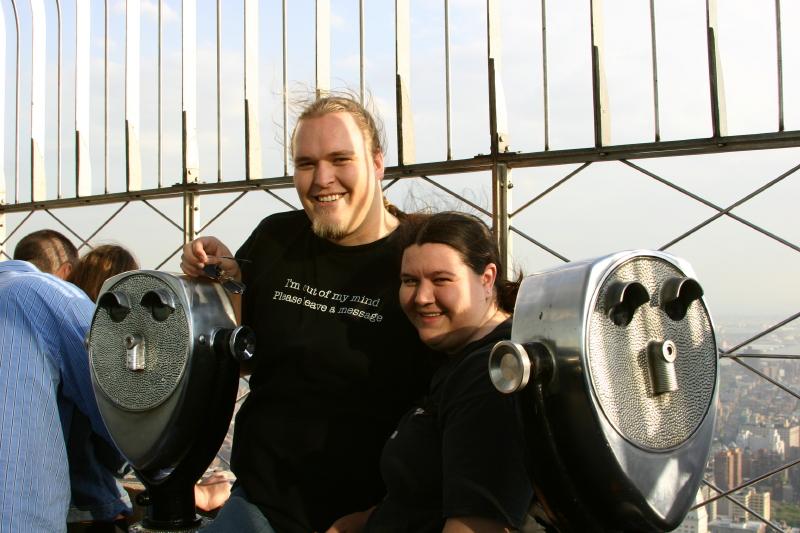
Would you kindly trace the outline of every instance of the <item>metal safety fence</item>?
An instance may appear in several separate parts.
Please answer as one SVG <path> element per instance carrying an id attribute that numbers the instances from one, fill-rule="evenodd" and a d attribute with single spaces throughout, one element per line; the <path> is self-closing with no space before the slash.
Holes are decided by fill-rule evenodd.
<path id="1" fill-rule="evenodd" d="M 175 269 L 182 244 L 199 235 L 220 234 L 231 244 L 240 243 L 262 215 L 299 206 L 292 192 L 290 141 L 295 101 L 344 87 L 384 116 L 387 140 L 386 195 L 402 208 L 445 207 L 470 210 L 489 220 L 508 263 L 527 271 L 623 248 L 654 248 L 685 256 L 707 277 L 708 298 L 726 313 L 755 308 L 774 319 L 721 346 L 720 356 L 798 401 L 800 382 L 787 382 L 761 367 L 760 361 L 798 359 L 798 353 L 757 353 L 752 344 L 798 325 L 798 241 L 796 207 L 800 144 L 800 72 L 795 34 L 800 35 L 800 8 L 780 0 L 769 3 L 641 2 L 633 9 L 593 0 L 548 1 L 472 0 L 417 3 L 405 0 L 236 1 L 128 0 L 124 2 L 5 0 L 0 5 L 0 124 L 0 257 L 7 258 L 21 235 L 45 225 L 64 229 L 83 249 L 107 239 L 132 244 L 146 267 Z M 721 488 L 707 481 L 717 495 L 697 505 L 705 505 L 735 493 L 795 466 L 799 460 L 791 459 L 734 487 Z M 778 531 L 779 525 L 747 509 Z"/>

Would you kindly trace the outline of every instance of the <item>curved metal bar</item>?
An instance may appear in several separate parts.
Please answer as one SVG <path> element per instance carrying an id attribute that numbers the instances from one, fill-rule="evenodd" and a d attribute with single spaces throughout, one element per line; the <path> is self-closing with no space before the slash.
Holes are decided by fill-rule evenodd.
<path id="1" fill-rule="evenodd" d="M 57 16 L 57 100 L 56 123 L 56 136 L 57 142 L 56 146 L 57 192 L 57 198 L 62 198 L 62 182 L 61 159 L 62 146 L 61 137 L 61 119 L 62 97 L 62 22 L 60 0 L 55 0 Z"/>
<path id="2" fill-rule="evenodd" d="M 246 167 L 245 174 L 246 180 L 256 180 L 262 178 L 261 145 L 259 123 L 259 54 L 258 42 L 259 16 L 259 0 L 244 0 L 244 28 L 243 35 L 244 57 L 244 80 L 245 132 L 245 157 Z"/>
<path id="3" fill-rule="evenodd" d="M 0 84 L 0 123 L 4 126 L 0 132 L 0 205 L 4 205 L 6 201 L 5 147 L 6 137 L 6 113 L 5 115 L 6 83 Z M 6 74 L 6 39 L 7 35 L 6 26 L 6 16 L 3 9 L 0 7 L 0 72 Z M 4 241 L 5 231 L 5 218 L 4 214 L 0 213 L 0 240 Z"/>
<path id="4" fill-rule="evenodd" d="M 315 94 L 318 99 L 330 91 L 330 0 L 316 0 L 315 5 Z"/>
<path id="5" fill-rule="evenodd" d="M 90 110 L 92 106 L 90 98 L 90 82 L 91 47 L 90 39 L 91 17 L 91 4 L 87 2 L 76 2 L 75 7 L 75 54 L 74 117 L 75 167 L 75 183 L 76 197 L 84 197 L 91 196 L 92 190 L 91 162 L 89 141 L 91 132 Z"/>
<path id="6" fill-rule="evenodd" d="M 654 0 L 649 0 L 651 38 L 651 53 L 652 71 L 654 118 L 654 138 L 656 142 L 660 141 L 660 119 L 659 106 L 658 83 L 658 72 L 657 49 L 656 28 L 655 9 Z"/>
<path id="7" fill-rule="evenodd" d="M 192 1 L 183 1 L 181 16 L 181 42 L 182 46 L 181 63 L 181 87 L 183 159 L 182 178 L 184 182 L 195 182 L 199 181 L 200 167 L 197 128 L 198 109 L 197 104 L 197 16 L 196 3 Z"/>
<path id="8" fill-rule="evenodd" d="M 157 152 L 157 188 L 163 187 L 163 107 L 162 103 L 163 91 L 162 57 L 163 49 L 163 33 L 162 0 L 158 0 L 158 11 L 157 24 L 158 28 L 157 57 Z"/>
<path id="9" fill-rule="evenodd" d="M 46 96 L 47 62 L 46 44 L 47 38 L 47 16 L 44 0 L 30 0 L 31 20 L 31 67 L 30 90 L 30 175 L 31 197 L 32 201 L 43 201 L 47 199 L 45 158 L 46 148 Z"/>
<path id="10" fill-rule="evenodd" d="M 776 32 L 776 49 L 777 71 L 778 108 L 778 131 L 784 131 L 784 103 L 783 80 L 782 40 L 781 21 L 781 7 L 780 0 L 775 0 Z"/>
<path id="11" fill-rule="evenodd" d="M 549 150 L 549 100 L 548 79 L 547 56 L 546 4 L 546 0 L 541 0 L 541 18 L 542 52 L 542 72 L 543 94 L 543 117 L 544 139 L 544 151 Z"/>
<path id="12" fill-rule="evenodd" d="M 444 19 L 445 49 L 445 90 L 446 112 L 446 160 L 452 160 L 451 131 L 451 73 L 450 50 L 450 40 L 449 7 L 449 0 L 444 0 Z"/>
<path id="13" fill-rule="evenodd" d="M 14 204 L 19 203 L 19 188 L 20 184 L 19 165 L 19 160 L 20 154 L 19 149 L 20 127 L 19 113 L 20 107 L 20 35 L 19 17 L 16 5 L 16 0 L 12 0 L 11 3 L 14 16 L 16 32 L 15 39 L 16 52 L 15 79 L 16 83 L 15 100 L 15 189 Z"/>
<path id="14" fill-rule="evenodd" d="M 221 0 L 217 0 L 216 3 L 216 106 L 217 160 L 217 182 L 222 182 L 222 153 L 221 148 L 222 144 L 221 129 L 221 68 L 220 64 L 221 60 L 221 8 L 220 4 Z"/>
<path id="15" fill-rule="evenodd" d="M 288 135 L 288 88 L 287 65 L 287 27 L 286 4 L 286 0 L 282 0 L 282 89 L 282 99 L 283 147 L 283 169 L 284 175 L 288 175 L 289 146 Z"/>
<path id="16" fill-rule="evenodd" d="M 108 29 L 109 15 L 108 4 L 108 0 L 104 0 L 104 193 L 108 195 L 109 189 L 109 132 L 108 125 L 109 107 L 108 100 L 109 94 L 108 85 L 108 42 L 109 38 Z"/>
<path id="17" fill-rule="evenodd" d="M 364 12 L 364 0 L 359 0 L 359 95 L 361 104 L 363 105 L 365 101 L 365 35 Z"/>

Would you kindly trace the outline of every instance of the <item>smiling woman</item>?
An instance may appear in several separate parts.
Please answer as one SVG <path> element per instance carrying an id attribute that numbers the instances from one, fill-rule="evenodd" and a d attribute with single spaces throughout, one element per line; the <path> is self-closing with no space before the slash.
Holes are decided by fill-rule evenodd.
<path id="1" fill-rule="evenodd" d="M 381 458 L 381 470 L 387 489 L 387 497 L 369 513 L 365 531 L 449 532 L 466 531 L 504 531 L 521 527 L 533 498 L 526 470 L 526 461 L 521 430 L 516 421 L 516 397 L 497 393 L 487 373 L 489 352 L 496 342 L 510 337 L 512 314 L 518 283 L 503 279 L 504 269 L 490 231 L 479 219 L 462 213 L 448 212 L 431 215 L 410 215 L 397 231 L 399 249 L 403 250 L 399 294 L 401 306 L 426 345 L 447 354 L 447 361 L 434 375 L 426 398 L 402 417 L 395 432 L 386 443 Z"/>

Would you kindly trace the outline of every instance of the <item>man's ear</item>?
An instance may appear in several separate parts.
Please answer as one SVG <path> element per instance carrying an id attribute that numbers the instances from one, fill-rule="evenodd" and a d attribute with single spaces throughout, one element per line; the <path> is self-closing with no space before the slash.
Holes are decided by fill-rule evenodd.
<path id="1" fill-rule="evenodd" d="M 70 262 L 64 262 L 59 266 L 53 274 L 57 277 L 63 280 L 67 280 L 72 272 L 73 267 Z"/>
<path id="2" fill-rule="evenodd" d="M 379 152 L 374 153 L 372 157 L 375 175 L 378 181 L 382 180 L 384 176 L 384 156 L 382 152 L 378 151 Z"/>

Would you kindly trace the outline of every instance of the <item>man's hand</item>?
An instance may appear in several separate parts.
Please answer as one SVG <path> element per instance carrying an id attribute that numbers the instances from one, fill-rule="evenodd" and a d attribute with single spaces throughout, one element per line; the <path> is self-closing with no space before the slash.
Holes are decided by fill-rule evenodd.
<path id="1" fill-rule="evenodd" d="M 334 522 L 326 532 L 327 533 L 358 533 L 362 531 L 370 515 L 374 509 L 374 507 L 367 510 L 353 513 L 340 518 Z"/>
<path id="2" fill-rule="evenodd" d="M 202 268 L 208 264 L 219 264 L 224 269 L 225 273 L 238 280 L 241 280 L 241 273 L 237 261 L 231 259 L 232 255 L 229 249 L 218 238 L 209 236 L 210 237 L 200 237 L 184 245 L 180 266 L 184 273 L 192 277 L 199 277 L 204 275 Z"/>
<path id="3" fill-rule="evenodd" d="M 218 238 L 209 236 L 198 238 L 184 245 L 180 266 L 184 273 L 191 277 L 201 277 L 206 275 L 202 269 L 208 264 L 219 264 L 226 275 L 238 281 L 242 280 L 242 274 L 237 261 L 233 259 L 230 250 Z M 241 311 L 241 295 L 228 293 L 228 296 L 233 307 L 236 323 L 240 325 L 242 316 Z"/>
<path id="4" fill-rule="evenodd" d="M 230 495 L 231 491 L 231 484 L 226 475 L 219 473 L 215 473 L 197 483 L 194 488 L 195 498 L 195 504 L 198 509 L 206 512 L 211 511 L 220 507 L 226 502 Z"/>

